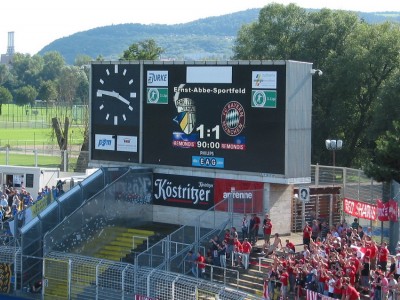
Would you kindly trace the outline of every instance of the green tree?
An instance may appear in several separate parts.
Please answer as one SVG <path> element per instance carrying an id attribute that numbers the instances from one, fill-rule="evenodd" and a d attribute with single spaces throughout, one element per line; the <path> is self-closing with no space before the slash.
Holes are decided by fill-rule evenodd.
<path id="1" fill-rule="evenodd" d="M 51 52 L 46 52 L 43 56 L 44 64 L 41 76 L 44 81 L 51 80 L 55 80 L 59 78 L 61 76 L 62 70 L 66 64 L 65 63 L 64 59 L 60 53 L 55 51 L 49 51 Z"/>
<path id="2" fill-rule="evenodd" d="M 80 67 L 84 67 L 90 64 L 90 63 L 93 59 L 88 55 L 78 55 L 75 59 L 74 65 Z"/>
<path id="3" fill-rule="evenodd" d="M 29 86 L 24 86 L 20 88 L 15 91 L 15 102 L 16 104 L 21 106 L 26 104 L 33 105 L 38 93 L 34 87 L 27 85 Z"/>
<path id="4" fill-rule="evenodd" d="M 13 90 L 15 86 L 16 80 L 15 76 L 11 73 L 10 68 L 9 66 L 4 64 L 0 64 L 0 86 L 2 86 L 6 88 L 10 91 L 12 91 Z"/>
<path id="5" fill-rule="evenodd" d="M 2 86 L 0 86 L 0 116 L 2 113 L 2 105 L 4 104 L 11 103 L 11 102 L 13 98 L 11 92 L 6 88 Z"/>
<path id="6" fill-rule="evenodd" d="M 374 127 L 374 112 L 381 101 L 381 95 L 387 83 L 394 75 L 399 68 L 400 56 L 400 32 L 398 24 L 389 23 L 369 25 L 359 19 L 355 13 L 325 9 L 318 11 L 307 12 L 293 4 L 286 6 L 279 4 L 271 4 L 261 9 L 258 20 L 241 28 L 235 43 L 234 59 L 294 60 L 312 62 L 314 67 L 323 70 L 324 76 L 313 77 L 312 163 L 331 163 L 330 152 L 325 149 L 324 142 L 326 138 L 340 138 L 344 140 L 344 148 L 337 157 L 340 165 L 358 167 L 368 160 L 368 154 L 372 148 L 371 131 Z"/>
<path id="7" fill-rule="evenodd" d="M 0 85 L 4 85 L 9 81 L 11 77 L 11 72 L 10 74 L 9 68 L 8 66 L 4 64 L 0 64 Z"/>
<path id="8" fill-rule="evenodd" d="M 234 47 L 234 59 L 266 59 L 270 60 L 283 59 L 291 59 L 298 57 L 298 53 L 304 50 L 304 43 L 308 25 L 308 20 L 306 10 L 293 4 L 285 6 L 281 4 L 272 4 L 265 7 L 260 10 L 258 20 L 252 24 L 244 25 L 239 31 Z"/>
<path id="9" fill-rule="evenodd" d="M 366 165 L 365 170 L 366 174 L 371 177 L 380 182 L 390 182 L 393 180 L 400 182 L 400 120 L 395 120 L 397 121 L 393 121 L 393 129 L 390 131 L 386 131 L 382 136 L 377 139 L 376 144 L 376 148 L 373 157 L 370 162 Z"/>
<path id="10" fill-rule="evenodd" d="M 18 88 L 26 85 L 37 86 L 40 82 L 40 74 L 42 71 L 44 62 L 41 56 L 39 55 L 30 56 L 29 54 L 16 53 L 13 58 L 12 66 L 11 71 L 15 76 L 18 79 L 15 88 Z"/>
<path id="11" fill-rule="evenodd" d="M 156 42 L 152 39 L 148 39 L 137 43 L 132 44 L 128 49 L 124 51 L 122 56 L 121 57 L 122 60 L 154 60 L 159 59 L 160 56 L 164 51 L 161 47 L 157 46 Z"/>
<path id="12" fill-rule="evenodd" d="M 38 98 L 44 100 L 48 101 L 57 99 L 58 95 L 57 89 L 57 85 L 54 81 L 48 80 L 42 82 L 39 88 L 38 94 Z"/>
<path id="13" fill-rule="evenodd" d="M 59 92 L 60 101 L 65 103 L 70 106 L 77 101 L 77 93 L 80 86 L 83 81 L 87 80 L 86 74 L 83 70 L 78 67 L 74 66 L 66 66 L 61 70 L 60 78 L 58 82 Z"/>
<path id="14" fill-rule="evenodd" d="M 339 53 L 330 56 L 327 61 L 326 66 L 330 73 L 325 79 L 329 80 L 320 89 L 320 111 L 323 118 L 314 114 L 314 118 L 318 120 L 318 126 L 313 128 L 314 138 L 323 139 L 318 134 L 322 129 L 332 137 L 338 136 L 345 141 L 345 146 L 340 155 L 342 164 L 346 166 L 362 166 L 364 162 L 368 160 L 368 154 L 374 146 L 370 139 L 371 132 L 375 129 L 374 120 L 375 112 L 382 101 L 381 95 L 385 89 L 385 85 L 396 72 L 400 65 L 400 34 L 399 27 L 389 23 L 374 25 L 369 25 L 365 23 L 361 23 L 354 27 L 351 33 L 346 40 L 346 47 Z M 381 128 L 386 131 L 389 128 Z"/>

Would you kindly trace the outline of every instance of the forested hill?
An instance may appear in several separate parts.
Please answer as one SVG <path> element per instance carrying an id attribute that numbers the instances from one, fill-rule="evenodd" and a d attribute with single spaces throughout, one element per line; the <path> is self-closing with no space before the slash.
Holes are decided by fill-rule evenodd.
<path id="1" fill-rule="evenodd" d="M 161 58 L 180 60 L 200 60 L 204 59 L 229 60 L 232 54 L 232 47 L 238 31 L 242 25 L 250 23 L 257 20 L 260 9 L 251 9 L 216 17 L 206 18 L 184 24 L 168 25 L 157 24 L 147 25 L 135 23 L 105 26 L 77 33 L 70 36 L 58 39 L 43 48 L 38 54 L 42 54 L 49 51 L 56 51 L 62 54 L 68 64 L 73 64 L 77 55 L 88 55 L 94 59 L 100 56 L 107 60 L 116 60 L 131 44 L 148 39 L 152 39 L 166 51 Z M 359 17 L 370 23 L 377 23 L 389 20 L 400 22 L 400 12 L 370 13 L 359 12 Z"/>

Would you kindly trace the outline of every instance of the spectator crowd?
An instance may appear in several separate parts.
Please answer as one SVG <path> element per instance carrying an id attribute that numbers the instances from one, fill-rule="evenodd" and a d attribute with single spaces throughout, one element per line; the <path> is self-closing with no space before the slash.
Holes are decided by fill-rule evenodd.
<path id="1" fill-rule="evenodd" d="M 2 230 L 4 226 L 4 222 L 14 219 L 17 214 L 19 218 L 24 217 L 20 214 L 18 215 L 18 213 L 33 205 L 50 194 L 52 195 L 53 199 L 55 199 L 60 196 L 63 192 L 62 184 L 57 183 L 57 186 L 52 186 L 52 189 L 46 186 L 40 190 L 36 196 L 34 196 L 23 187 L 15 187 L 4 185 L 0 193 L 0 225 Z"/>
<path id="2" fill-rule="evenodd" d="M 204 263 L 224 268 L 236 266 L 249 269 L 250 255 L 257 248 L 258 230 L 262 229 L 261 235 L 264 239 L 261 253 L 256 253 L 270 262 L 264 265 L 264 285 L 263 296 L 265 300 L 280 299 L 343 299 L 347 300 L 368 299 L 375 300 L 400 299 L 400 253 L 390 254 L 386 242 L 378 243 L 372 239 L 372 231 L 370 227 L 364 229 L 356 219 L 350 224 L 344 221 L 330 227 L 325 221 L 314 220 L 305 224 L 302 235 L 303 239 L 302 244 L 294 245 L 288 238 L 284 244 L 278 233 L 272 234 L 273 225 L 267 213 L 263 221 L 253 214 L 249 220 L 245 214 L 241 221 L 240 234 L 234 226 L 226 230 L 222 240 L 217 235 L 211 240 L 206 255 L 202 256 L 199 250 L 197 256 L 192 254 L 192 269 L 193 275 L 204 277 Z"/>
<path id="3" fill-rule="evenodd" d="M 289 245 L 290 241 L 286 239 L 286 245 L 280 247 L 280 252 L 273 252 L 268 255 L 274 260 L 266 273 L 264 295 L 264 299 L 275 299 L 277 293 L 281 299 L 338 299 L 355 300 L 364 298 L 377 300 L 390 299 L 400 299 L 400 284 L 398 280 L 400 273 L 400 254 L 390 255 L 386 242 L 377 243 L 372 239 L 370 227 L 366 232 L 355 218 L 353 223 L 349 226 L 345 220 L 335 226 L 328 227 L 328 223 L 313 219 L 312 224 L 306 223 L 303 229 L 303 243 L 297 251 L 293 251 L 293 245 Z"/>

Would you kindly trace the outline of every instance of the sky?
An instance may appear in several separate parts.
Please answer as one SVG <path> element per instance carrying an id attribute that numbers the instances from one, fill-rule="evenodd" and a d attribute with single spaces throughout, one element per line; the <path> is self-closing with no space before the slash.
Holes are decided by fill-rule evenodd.
<path id="1" fill-rule="evenodd" d="M 286 5 L 292 3 L 304 8 L 324 8 L 368 12 L 400 11 L 400 1 L 396 0 L 287 0 L 277 0 L 273 1 L 265 0 L 202 0 L 198 1 L 188 0 L 113 0 L 109 1 L 101 0 L 92 1 L 88 0 L 14 0 L 10 1 L 2 1 L 0 15 L 0 53 L 6 53 L 8 44 L 8 32 L 14 32 L 14 46 L 16 52 L 34 54 L 50 43 L 57 39 L 71 35 L 78 32 L 92 29 L 97 27 L 128 23 L 155 24 L 174 24 L 185 23 L 203 18 L 222 15 L 254 8 L 260 8 L 273 2 Z"/>

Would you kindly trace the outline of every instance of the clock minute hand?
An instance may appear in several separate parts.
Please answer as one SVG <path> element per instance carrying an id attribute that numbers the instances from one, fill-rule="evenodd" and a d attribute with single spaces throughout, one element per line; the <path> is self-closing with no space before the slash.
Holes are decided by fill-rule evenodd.
<path id="1" fill-rule="evenodd" d="M 100 90 L 97 90 L 97 97 L 102 97 L 104 95 L 110 96 L 116 98 L 118 98 L 119 94 L 114 91 L 110 91 L 102 90 L 98 89 Z"/>
<path id="2" fill-rule="evenodd" d="M 114 91 L 110 91 L 102 90 L 98 89 L 100 90 L 97 90 L 97 95 L 98 97 L 102 97 L 104 95 L 110 96 L 115 98 L 128 105 L 130 105 L 130 102 L 118 93 Z"/>

